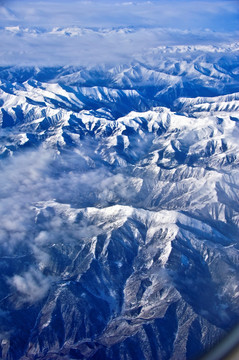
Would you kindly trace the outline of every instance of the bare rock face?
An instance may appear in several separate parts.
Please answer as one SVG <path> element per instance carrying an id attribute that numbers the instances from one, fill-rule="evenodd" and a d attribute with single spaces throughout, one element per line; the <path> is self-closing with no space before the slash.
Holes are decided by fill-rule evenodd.
<path id="1" fill-rule="evenodd" d="M 182 73 L 183 54 L 173 69 L 173 58 L 168 60 L 158 72 L 138 64 L 120 68 L 84 71 L 87 84 L 79 77 L 80 69 L 41 69 L 37 72 L 29 68 L 20 76 L 17 68 L 1 69 L 1 150 L 0 211 L 1 222 L 0 259 L 0 355 L 3 360 L 32 359 L 73 359 L 114 360 L 193 359 L 215 343 L 239 320 L 238 296 L 239 258 L 238 237 L 239 233 L 238 106 L 237 79 L 227 67 L 229 63 L 225 61 L 223 82 L 218 73 L 222 67 L 222 59 L 218 54 L 211 64 L 208 59 L 196 60 Z M 215 92 L 210 95 L 202 85 L 202 76 L 211 78 L 210 86 Z M 205 72 L 205 66 L 211 71 L 213 62 L 214 72 Z"/>

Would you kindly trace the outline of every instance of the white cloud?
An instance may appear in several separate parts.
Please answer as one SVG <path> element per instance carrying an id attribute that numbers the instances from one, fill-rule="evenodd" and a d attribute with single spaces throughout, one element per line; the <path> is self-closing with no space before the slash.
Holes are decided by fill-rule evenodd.
<path id="1" fill-rule="evenodd" d="M 51 283 L 51 279 L 49 277 L 45 277 L 40 271 L 32 267 L 26 272 L 21 275 L 14 275 L 13 278 L 9 279 L 9 283 L 15 288 L 20 295 L 21 299 L 19 300 L 24 303 L 33 303 L 42 299 L 46 294 L 49 289 Z"/>
<path id="2" fill-rule="evenodd" d="M 141 54 L 145 54 L 152 49 L 162 45 L 201 44 L 216 44 L 222 42 L 229 42 L 235 40 L 234 35 L 211 32 L 208 28 L 206 31 L 188 31 L 158 28 L 146 29 L 147 28 L 112 30 L 113 29 L 96 30 L 76 28 L 74 27 L 45 32 L 39 33 L 29 32 L 26 28 L 22 28 L 13 30 L 0 30 L 1 39 L 0 58 L 0 65 L 4 66 L 11 65 L 55 66 L 68 65 L 90 66 L 106 64 L 112 65 L 130 62 L 137 59 Z"/>

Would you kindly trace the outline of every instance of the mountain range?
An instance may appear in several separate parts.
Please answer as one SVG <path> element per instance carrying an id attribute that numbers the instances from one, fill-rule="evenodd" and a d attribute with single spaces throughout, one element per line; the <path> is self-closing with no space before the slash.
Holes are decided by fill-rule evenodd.
<path id="1" fill-rule="evenodd" d="M 34 67 L 30 66 L 8 66 L 0 68 L 0 122 L 1 130 L 0 153 L 1 238 L 0 243 L 0 353 L 3 360 L 33 359 L 154 360 L 194 359 L 212 346 L 238 322 L 239 276 L 239 178 L 238 174 L 239 102 L 238 84 L 239 77 L 238 44 L 210 46 L 162 46 L 147 53 L 144 59 L 119 65 Z"/>

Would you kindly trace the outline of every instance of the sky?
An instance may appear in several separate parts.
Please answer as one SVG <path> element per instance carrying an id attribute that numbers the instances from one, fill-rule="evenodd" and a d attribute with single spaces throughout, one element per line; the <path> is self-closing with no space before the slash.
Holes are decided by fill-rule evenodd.
<path id="1" fill-rule="evenodd" d="M 19 24 L 29 26 L 33 25 L 40 26 L 80 26 L 85 27 L 140 26 L 169 27 L 184 29 L 198 29 L 209 28 L 216 31 L 232 31 L 238 29 L 238 24 L 239 4 L 237 0 L 179 0 L 135 1 L 114 0 L 110 1 L 102 0 L 86 1 L 72 0 L 68 1 L 54 0 L 37 0 L 33 1 L 25 0 L 6 1 L 1 1 L 2 8 L 1 23 L 16 25 Z"/>
<path id="2" fill-rule="evenodd" d="M 116 63 L 133 59 L 135 55 L 161 45 L 178 45 L 204 43 L 232 42 L 238 40 L 239 22 L 239 2 L 235 0 L 170 0 L 146 1 L 100 0 L 87 1 L 73 0 L 69 1 L 51 0 L 20 0 L 1 0 L 0 5 L 0 36 L 1 40 L 0 59 L 0 65 L 16 64 L 25 65 L 55 65 L 72 64 L 103 63 L 109 61 Z"/>

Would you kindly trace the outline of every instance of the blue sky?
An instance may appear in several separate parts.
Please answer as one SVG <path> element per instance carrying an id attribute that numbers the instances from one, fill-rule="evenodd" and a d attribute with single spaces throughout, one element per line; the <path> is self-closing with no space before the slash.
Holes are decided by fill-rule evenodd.
<path id="1" fill-rule="evenodd" d="M 57 62 L 68 63 L 77 62 L 76 58 L 79 57 L 79 62 L 85 61 L 98 57 L 101 61 L 105 61 L 104 56 L 116 61 L 123 57 L 132 57 L 134 53 L 138 53 L 162 45 L 187 44 L 228 42 L 237 41 L 239 28 L 239 2 L 235 0 L 167 0 L 149 1 L 139 0 L 133 1 L 121 0 L 103 1 L 95 0 L 91 1 L 73 0 L 69 1 L 51 0 L 14 0 L 1 0 L 0 5 L 1 64 L 13 63 L 17 61 L 21 64 L 52 64 Z M 82 33 L 56 32 L 54 28 L 95 28 L 93 33 Z M 102 29 L 127 28 L 134 29 L 134 33 L 102 33 Z M 101 33 L 97 33 L 96 29 L 101 29 Z M 16 26 L 20 26 L 19 31 Z"/>

